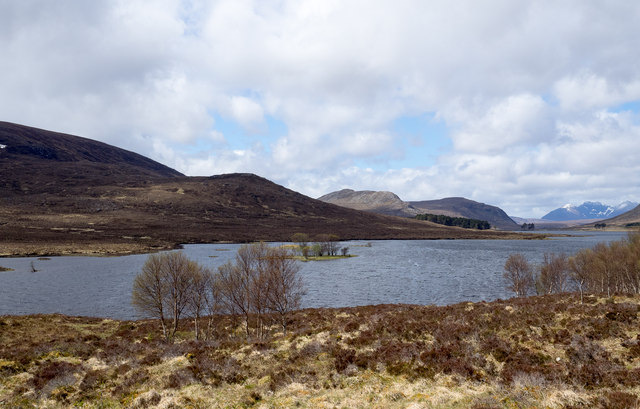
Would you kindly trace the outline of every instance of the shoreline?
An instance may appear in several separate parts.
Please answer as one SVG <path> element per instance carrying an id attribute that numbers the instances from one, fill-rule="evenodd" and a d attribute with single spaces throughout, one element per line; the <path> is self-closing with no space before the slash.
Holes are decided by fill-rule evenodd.
<path id="1" fill-rule="evenodd" d="M 93 240 L 85 242 L 38 242 L 34 241 L 26 242 L 17 241 L 5 242 L 0 242 L 0 259 L 5 258 L 48 257 L 71 256 L 114 257 L 139 254 L 150 254 L 161 251 L 180 249 L 189 244 L 238 244 L 247 243 L 247 240 L 226 240 L 207 242 L 196 242 L 174 243 L 163 240 L 154 241 L 148 240 L 132 240 L 128 242 L 118 242 Z M 458 237 L 422 238 L 373 238 L 369 237 L 339 240 L 341 242 L 389 240 L 406 240 L 411 241 L 426 240 L 430 241 L 435 240 L 542 240 L 557 236 L 569 236 L 571 235 L 541 233 L 502 231 L 471 238 Z M 267 242 L 282 242 L 282 240 L 261 240 Z"/>

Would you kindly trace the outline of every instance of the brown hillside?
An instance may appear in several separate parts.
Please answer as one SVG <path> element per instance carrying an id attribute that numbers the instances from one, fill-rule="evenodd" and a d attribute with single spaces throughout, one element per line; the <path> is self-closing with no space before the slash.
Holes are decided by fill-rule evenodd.
<path id="1" fill-rule="evenodd" d="M 504 230 L 518 230 L 519 226 L 500 208 L 460 197 L 451 197 L 437 200 L 421 201 L 416 201 L 408 202 L 421 213 L 441 214 L 453 217 L 462 217 L 487 221 L 494 227 Z"/>
<path id="2" fill-rule="evenodd" d="M 0 150 L 0 185 L 3 195 L 42 193 L 58 193 L 63 189 L 75 186 L 84 187 L 112 184 L 117 185 L 131 185 L 161 178 L 184 177 L 181 173 L 141 155 L 89 139 L 0 121 L 0 145 L 5 147 Z"/>
<path id="3" fill-rule="evenodd" d="M 23 254 L 100 253 L 140 252 L 155 248 L 172 247 L 180 243 L 199 243 L 219 241 L 286 241 L 297 231 L 312 234 L 333 233 L 344 239 L 412 239 L 505 237 L 491 232 L 478 232 L 440 226 L 419 221 L 367 213 L 344 208 L 312 199 L 252 174 L 237 174 L 208 177 L 186 177 L 173 170 L 139 155 L 86 139 L 10 124 L 2 124 L 0 135 L 0 163 L 4 184 L 0 184 L 0 255 Z"/>
<path id="4" fill-rule="evenodd" d="M 503 230 L 518 230 L 519 226 L 500 208 L 460 197 L 447 198 L 436 200 L 404 202 L 395 193 L 384 191 L 355 191 L 348 188 L 321 196 L 318 200 L 353 209 L 366 211 L 374 213 L 412 218 L 419 214 L 427 213 L 455 217 L 460 217 L 488 221 L 494 227 Z"/>
<path id="5" fill-rule="evenodd" d="M 392 192 L 384 191 L 355 191 L 351 189 L 344 189 L 339 191 L 333 192 L 319 197 L 318 200 L 348 208 L 382 214 L 406 217 L 415 217 L 418 212 Z"/>

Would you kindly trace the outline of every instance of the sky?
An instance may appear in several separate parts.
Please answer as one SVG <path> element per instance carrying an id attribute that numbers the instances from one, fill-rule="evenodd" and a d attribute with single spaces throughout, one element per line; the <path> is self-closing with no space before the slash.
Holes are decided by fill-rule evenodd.
<path id="1" fill-rule="evenodd" d="M 512 216 L 539 217 L 565 204 L 596 200 L 611 205 L 640 199 L 640 5 L 632 1 L 384 0 L 122 0 L 0 0 L 0 120 L 83 136 L 140 153 L 193 177 L 235 172 L 251 172 L 314 198 L 339 189 L 392 191 L 404 200 L 427 200 L 459 196 L 500 207 Z"/>

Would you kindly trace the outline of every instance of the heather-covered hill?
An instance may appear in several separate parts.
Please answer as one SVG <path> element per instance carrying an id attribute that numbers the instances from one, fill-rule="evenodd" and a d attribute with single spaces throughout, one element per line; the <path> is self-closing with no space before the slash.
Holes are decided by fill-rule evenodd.
<path id="1" fill-rule="evenodd" d="M 504 230 L 518 230 L 519 226 L 501 209 L 498 207 L 460 197 L 451 197 L 437 200 L 419 201 L 410 201 L 410 205 L 417 209 L 421 213 L 441 214 L 453 217 L 461 217 L 487 221 L 494 227 Z"/>
<path id="2" fill-rule="evenodd" d="M 466 218 L 487 221 L 494 227 L 503 230 L 518 230 L 519 226 L 500 208 L 460 197 L 456 197 L 433 200 L 404 202 L 392 192 L 380 191 L 355 191 L 348 188 L 321 196 L 319 200 L 345 207 L 374 213 L 407 217 L 414 217 L 418 214 L 432 214 Z"/>
<path id="3" fill-rule="evenodd" d="M 344 189 L 339 191 L 333 192 L 319 197 L 318 200 L 349 208 L 382 214 L 406 217 L 413 217 L 419 213 L 407 203 L 401 200 L 396 194 L 386 191 L 355 191 L 351 189 Z"/>
<path id="4" fill-rule="evenodd" d="M 65 189 L 73 187 L 87 187 L 107 185 L 121 185 L 143 184 L 153 180 L 168 178 L 183 177 L 181 173 L 141 155 L 90 139 L 25 126 L 6 122 L 0 122 L 0 171 L 1 177 L 0 186 L 3 196 L 42 193 L 59 194 Z"/>
<path id="5" fill-rule="evenodd" d="M 429 223 L 356 211 L 309 198 L 256 175 L 236 174 L 207 177 L 189 177 L 142 156 L 91 140 L 2 122 L 0 129 L 0 167 L 3 177 L 0 183 L 0 255 L 46 255 L 53 254 L 141 252 L 161 248 L 171 248 L 181 243 L 202 243 L 220 241 L 286 241 L 296 232 L 311 234 L 337 234 L 342 240 L 355 239 L 501 238 L 506 236 L 490 232 L 482 233 L 440 226 Z"/>

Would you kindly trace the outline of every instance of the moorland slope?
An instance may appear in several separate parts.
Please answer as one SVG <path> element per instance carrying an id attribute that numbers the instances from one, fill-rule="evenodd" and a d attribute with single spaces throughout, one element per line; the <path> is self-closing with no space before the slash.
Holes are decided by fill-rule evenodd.
<path id="1" fill-rule="evenodd" d="M 0 184 L 0 255 L 50 255 L 54 254 L 143 252 L 155 249 L 171 248 L 181 243 L 201 243 L 221 241 L 287 241 L 296 231 L 313 235 L 327 233 L 338 235 L 342 240 L 355 239 L 522 238 L 493 232 L 479 232 L 441 226 L 425 222 L 362 212 L 315 200 L 252 174 L 233 174 L 208 177 L 189 177 L 143 156 L 88 139 L 0 121 L 0 170 L 2 177 Z"/>
<path id="2" fill-rule="evenodd" d="M 353 209 L 367 211 L 375 213 L 405 217 L 415 217 L 419 212 L 410 205 L 399 198 L 396 194 L 386 191 L 355 191 L 351 189 L 344 189 L 339 191 L 329 193 L 318 198 L 321 201 Z"/>
<path id="3" fill-rule="evenodd" d="M 518 230 L 519 226 L 501 209 L 498 207 L 460 197 L 451 197 L 436 200 L 416 201 L 409 202 L 414 208 L 418 209 L 421 213 L 442 214 L 453 217 L 463 217 L 473 219 L 488 221 L 494 227 L 504 230 Z"/>
<path id="4" fill-rule="evenodd" d="M 493 227 L 503 230 L 518 230 L 519 226 L 500 208 L 460 197 L 454 197 L 434 200 L 414 201 L 405 202 L 392 192 L 384 191 L 355 191 L 351 189 L 344 189 L 321 196 L 318 200 L 349 208 L 380 214 L 392 215 L 412 218 L 419 214 L 432 214 L 466 218 L 487 221 Z"/>

